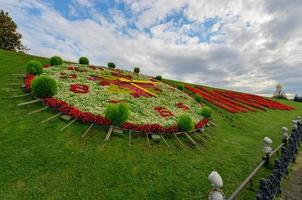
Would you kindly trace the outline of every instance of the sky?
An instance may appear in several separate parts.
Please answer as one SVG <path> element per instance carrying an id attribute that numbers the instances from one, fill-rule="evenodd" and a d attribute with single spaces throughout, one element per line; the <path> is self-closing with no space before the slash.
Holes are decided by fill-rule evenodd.
<path id="1" fill-rule="evenodd" d="M 92 64 L 103 65 L 110 61 L 116 63 L 119 68 L 131 70 L 136 66 L 140 67 L 142 73 L 150 75 L 161 75 L 165 78 L 174 79 L 216 87 L 269 96 L 273 94 L 277 83 L 281 83 L 289 96 L 296 94 L 302 95 L 302 0 L 152 0 L 36 0 L 0 0 L 0 8 L 8 12 L 18 26 L 18 30 L 23 36 L 22 42 L 30 49 L 30 54 L 50 57 L 54 55 L 60 55 L 64 60 L 77 61 L 80 56 L 87 56 Z"/>

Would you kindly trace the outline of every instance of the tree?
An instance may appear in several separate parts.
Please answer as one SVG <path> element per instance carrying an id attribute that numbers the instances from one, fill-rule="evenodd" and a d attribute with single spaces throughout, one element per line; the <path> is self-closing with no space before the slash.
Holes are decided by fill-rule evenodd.
<path id="1" fill-rule="evenodd" d="M 298 102 L 302 102 L 302 97 L 296 94 L 293 100 L 293 101 Z"/>
<path id="2" fill-rule="evenodd" d="M 1 10 L 0 13 L 0 48 L 13 51 L 24 52 L 28 51 L 29 49 L 22 45 L 21 41 L 22 35 L 16 31 L 17 27 L 17 26 L 10 16 L 9 17 L 8 13 Z"/>
<path id="3" fill-rule="evenodd" d="M 279 82 L 276 86 L 276 90 L 273 95 L 273 98 L 283 99 L 287 99 L 287 96 L 283 90 L 283 87 Z"/>

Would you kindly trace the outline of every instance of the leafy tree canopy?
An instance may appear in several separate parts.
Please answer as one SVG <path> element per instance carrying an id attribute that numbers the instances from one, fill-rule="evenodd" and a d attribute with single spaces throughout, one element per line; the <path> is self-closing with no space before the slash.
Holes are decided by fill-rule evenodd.
<path id="1" fill-rule="evenodd" d="M 2 11 L 4 10 L 0 10 L 0 48 L 13 51 L 24 52 L 28 51 L 29 49 L 22 45 L 21 40 L 22 36 L 21 34 L 17 32 L 17 26 L 13 20 L 8 14 L 9 13 Z"/>

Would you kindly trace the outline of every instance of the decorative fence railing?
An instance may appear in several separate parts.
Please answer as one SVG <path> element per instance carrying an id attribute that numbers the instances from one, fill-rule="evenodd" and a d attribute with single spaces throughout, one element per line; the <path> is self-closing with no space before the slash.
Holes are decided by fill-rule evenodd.
<path id="1" fill-rule="evenodd" d="M 256 199 L 259 200 L 271 200 L 275 197 L 281 193 L 281 181 L 283 177 L 287 176 L 288 172 L 288 166 L 295 161 L 296 155 L 298 152 L 298 147 L 300 146 L 300 142 L 302 142 L 302 125 L 301 118 L 297 116 L 297 119 L 293 121 L 294 126 L 289 136 L 287 132 L 289 130 L 285 127 L 282 128 L 282 135 L 283 139 L 281 144 L 275 149 L 273 150 L 270 146 L 272 142 L 268 137 L 264 137 L 264 151 L 265 155 L 261 161 L 257 166 L 250 174 L 231 195 L 229 198 L 225 197 L 221 189 L 223 185 L 223 181 L 219 174 L 215 171 L 211 173 L 208 177 L 213 186 L 212 190 L 209 194 L 209 200 L 226 200 L 224 199 L 232 200 L 236 199 L 240 193 L 248 184 L 252 185 L 252 179 L 257 173 L 265 164 L 270 162 L 270 158 L 276 154 L 281 148 L 281 157 L 275 160 L 272 173 L 267 179 L 262 178 L 260 181 L 259 191 L 257 192 Z"/>
<path id="2" fill-rule="evenodd" d="M 281 156 L 280 158 L 275 160 L 274 163 L 273 171 L 269 176 L 268 178 L 262 178 L 260 181 L 260 185 L 259 190 L 256 196 L 256 200 L 267 200 L 274 199 L 277 195 L 281 194 L 281 189 L 280 187 L 282 178 L 288 175 L 288 167 L 291 163 L 295 162 L 296 156 L 298 152 L 298 146 L 300 146 L 300 142 L 302 141 L 302 126 L 301 122 L 298 122 L 296 127 L 294 127 L 290 136 L 288 140 L 281 148 Z"/>

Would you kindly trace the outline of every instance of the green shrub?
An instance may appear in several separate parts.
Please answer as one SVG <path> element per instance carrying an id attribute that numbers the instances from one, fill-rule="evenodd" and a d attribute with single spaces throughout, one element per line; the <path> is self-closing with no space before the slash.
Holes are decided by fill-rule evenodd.
<path id="1" fill-rule="evenodd" d="M 130 112 L 129 108 L 127 104 L 123 102 L 119 102 L 121 103 L 114 104 L 110 104 L 106 107 L 105 111 L 105 115 L 107 119 L 111 120 L 114 125 L 120 125 L 127 121 L 128 117 L 129 119 Z"/>
<path id="2" fill-rule="evenodd" d="M 113 69 L 117 66 L 112 62 L 108 62 L 107 66 L 110 68 L 114 68 Z"/>
<path id="3" fill-rule="evenodd" d="M 194 97 L 197 102 L 200 103 L 202 102 L 202 96 L 198 94 L 197 93 Z"/>
<path id="4" fill-rule="evenodd" d="M 27 73 L 29 74 L 38 75 L 36 74 L 41 74 L 43 71 L 43 64 L 42 66 L 41 62 L 37 61 L 29 61 L 27 64 Z"/>
<path id="5" fill-rule="evenodd" d="M 191 131 L 194 127 L 194 123 L 192 119 L 189 115 L 184 114 L 184 115 L 179 116 L 177 120 L 177 124 L 178 128 L 182 131 Z"/>
<path id="6" fill-rule="evenodd" d="M 46 97 L 50 97 L 56 94 L 57 90 L 57 82 L 53 79 L 49 77 L 44 76 L 40 76 L 38 77 L 33 79 L 32 83 L 31 84 L 31 88 L 32 92 L 35 96 L 43 98 Z"/>
<path id="7" fill-rule="evenodd" d="M 52 58 L 51 56 L 50 63 L 51 66 L 61 65 L 63 62 L 62 58 L 58 56 L 53 56 Z"/>
<path id="8" fill-rule="evenodd" d="M 201 111 L 200 113 L 203 117 L 208 118 L 210 118 L 212 114 L 212 109 L 210 107 L 206 106 L 204 106 Z"/>
<path id="9" fill-rule="evenodd" d="M 134 67 L 134 71 L 135 73 L 139 73 L 140 72 L 140 68 L 138 67 Z"/>
<path id="10" fill-rule="evenodd" d="M 182 84 L 180 84 L 176 87 L 180 90 L 183 91 L 184 89 L 184 85 Z"/>
<path id="11" fill-rule="evenodd" d="M 162 76 L 160 75 L 158 75 L 154 78 L 160 81 L 162 80 Z"/>
<path id="12" fill-rule="evenodd" d="M 80 57 L 79 60 L 79 64 L 88 65 L 89 65 L 89 59 L 86 57 Z"/>

